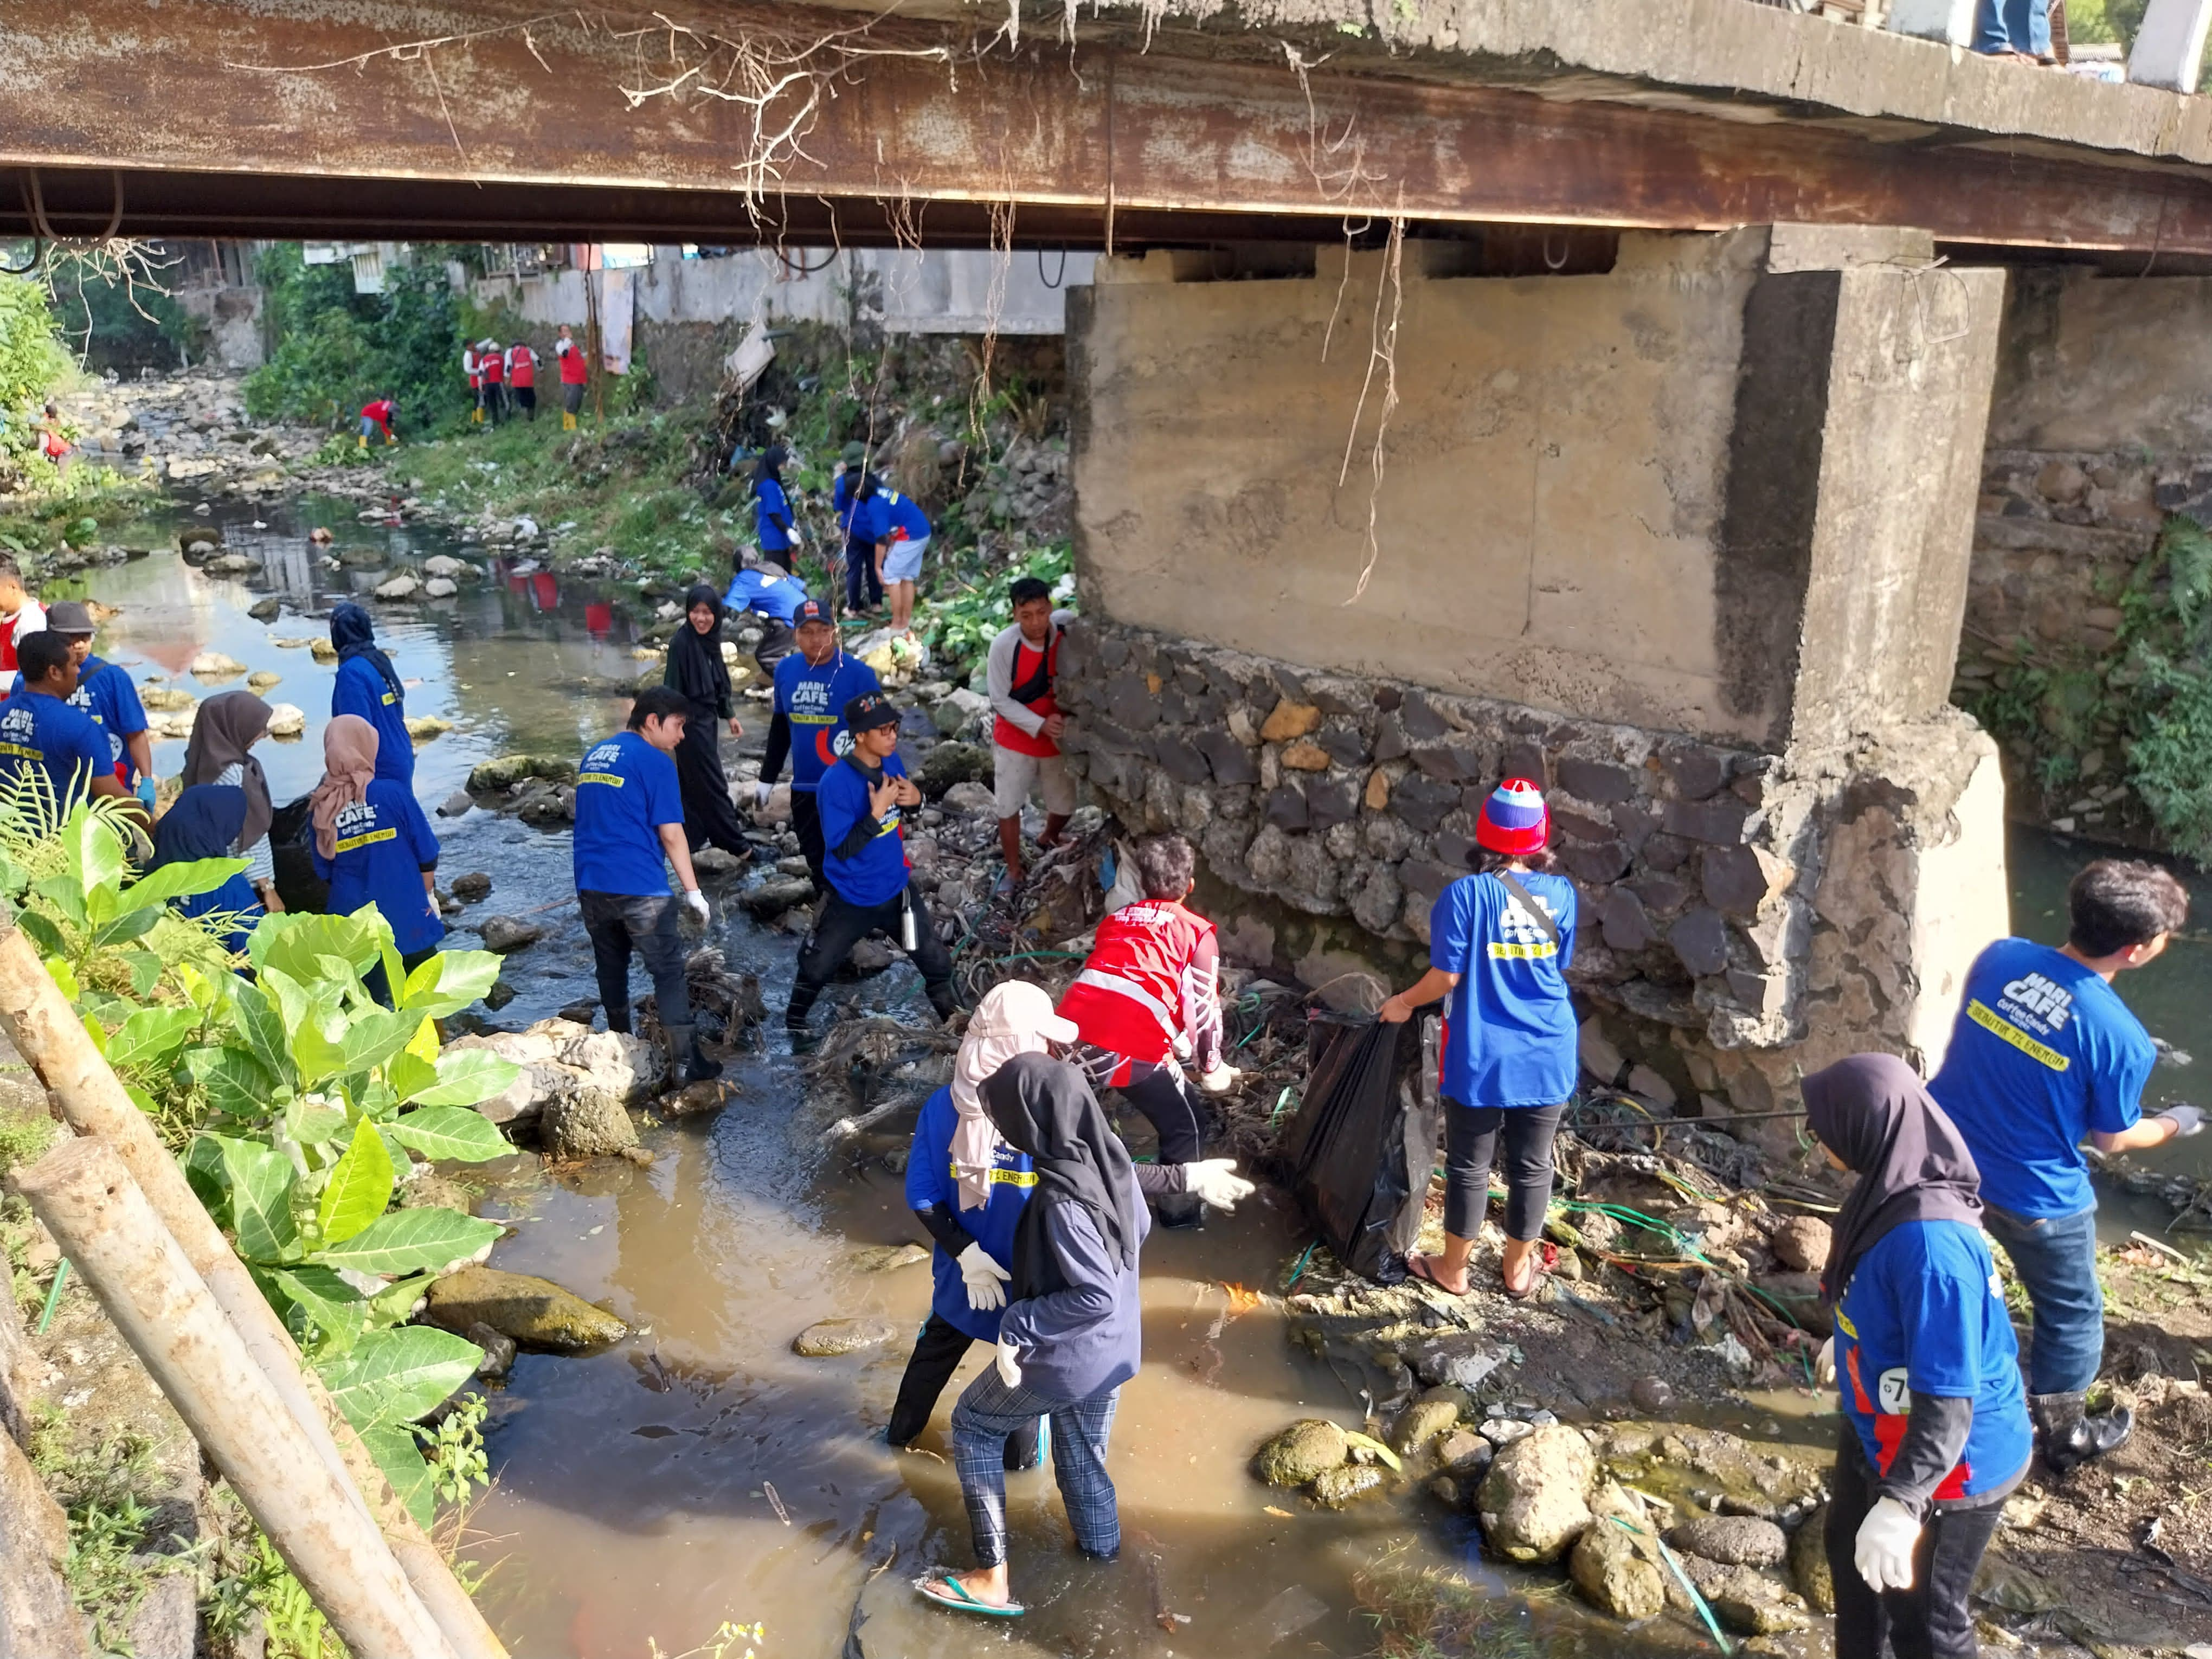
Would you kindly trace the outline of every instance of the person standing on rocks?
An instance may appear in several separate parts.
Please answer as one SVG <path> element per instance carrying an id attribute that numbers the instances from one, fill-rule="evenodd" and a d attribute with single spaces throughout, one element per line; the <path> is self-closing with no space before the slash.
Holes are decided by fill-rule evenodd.
<path id="1" fill-rule="evenodd" d="M 1485 1221 L 1492 1165 L 1503 1141 L 1508 1185 L 1500 1276 L 1509 1297 L 1528 1297 L 1539 1271 L 1534 1259 L 1553 1184 L 1552 1150 L 1558 1126 L 1578 1079 L 1577 1028 L 1565 977 L 1576 941 L 1577 899 L 1571 883 L 1550 870 L 1548 808 L 1537 785 L 1518 778 L 1505 781 L 1486 799 L 1477 821 L 1477 872 L 1447 886 L 1431 911 L 1431 968 L 1413 986 L 1387 999 L 1377 1013 L 1384 1022 L 1405 1023 L 1416 1008 L 1448 998 L 1441 1083 L 1447 1117 L 1446 1248 L 1442 1255 L 1409 1255 L 1408 1271 L 1454 1296 L 1468 1291 L 1468 1261 Z"/>
<path id="2" fill-rule="evenodd" d="M 897 754 L 899 709 L 878 691 L 854 697 L 842 712 L 853 747 L 823 775 L 817 793 L 830 897 L 802 946 L 785 1019 L 787 1030 L 802 1036 L 819 993 L 860 940 L 879 928 L 898 940 L 922 978 L 928 1000 L 942 1021 L 958 1012 L 951 981 L 952 962 L 923 897 L 913 884 L 902 840 L 902 811 L 921 806 L 921 797 Z"/>
<path id="3" fill-rule="evenodd" d="M 1905 1063 L 1887 1054 L 1851 1056 L 1803 1080 L 1808 1127 L 1832 1163 L 1859 1176 L 1835 1221 L 1820 1291 L 1837 1328 L 1821 1370 L 1839 1382 L 1843 1422 L 1824 1539 L 1835 1595 L 1837 1659 L 1876 1659 L 1887 1651 L 1936 1659 L 1974 1659 L 1978 1652 L 1968 1595 L 2007 1498 L 2025 1477 L 2034 1450 L 2014 1332 L 1984 1231 L 1979 1173 L 1964 1138 Z"/>
<path id="4" fill-rule="evenodd" d="M 675 1087 L 720 1076 L 721 1068 L 696 1046 L 685 977 L 685 952 L 678 931 L 679 910 L 689 910 L 702 924 L 709 920 L 710 909 L 698 886 L 684 831 L 680 785 L 673 756 L 682 744 L 691 704 L 684 693 L 666 685 L 647 689 L 635 698 L 625 730 L 592 746 L 585 756 L 577 779 L 572 855 L 574 875 L 609 1031 L 631 1032 L 629 969 L 632 952 L 641 955 L 652 978 Z M 680 900 L 669 892 L 664 860 L 673 866 L 683 890 Z"/>
<path id="5" fill-rule="evenodd" d="M 329 885 L 328 914 L 346 916 L 372 903 L 392 930 L 394 947 L 409 973 L 434 953 L 447 930 L 435 900 L 435 871 L 441 849 L 409 786 L 377 773 L 380 732 L 369 721 L 350 714 L 334 716 L 324 730 L 325 773 L 310 796 L 313 868 Z M 376 1000 L 391 1007 L 398 988 L 389 986 L 380 962 L 363 981 Z"/>
<path id="6" fill-rule="evenodd" d="M 879 584 L 890 599 L 890 628 L 895 635 L 912 638 L 911 623 L 918 591 L 918 582 L 933 532 L 929 520 L 912 499 L 879 483 L 872 474 L 863 472 L 855 490 L 859 501 L 854 522 L 866 521 L 867 539 L 873 544 L 873 567 Z"/>
<path id="7" fill-rule="evenodd" d="M 375 644 L 373 619 L 362 605 L 345 601 L 333 608 L 329 626 L 331 641 L 339 655 L 331 706 L 332 718 L 350 714 L 365 719 L 376 728 L 379 739 L 376 757 L 378 775 L 412 787 L 415 760 L 412 741 L 405 725 L 404 688 L 388 655 Z"/>
<path id="8" fill-rule="evenodd" d="M 29 791 L 57 824 L 86 796 L 130 799 L 113 770 L 106 735 L 88 710 L 74 704 L 78 685 L 77 663 L 68 642 L 59 635 L 42 631 L 23 641 L 17 689 L 0 713 L 0 771 L 16 791 Z"/>
<path id="9" fill-rule="evenodd" d="M 178 779 L 181 788 L 207 784 L 240 787 L 245 791 L 247 811 L 232 854 L 247 860 L 246 877 L 267 912 L 276 915 L 284 909 L 276 883 L 273 853 L 268 838 L 274 810 L 264 772 L 249 750 L 265 736 L 272 712 L 267 702 L 248 690 L 234 690 L 207 698 L 198 708 Z"/>
<path id="10" fill-rule="evenodd" d="M 155 792 L 149 724 L 140 697 L 126 671 L 90 653 L 95 627 L 88 607 L 82 601 L 58 601 L 47 613 L 47 630 L 66 641 L 79 680 L 68 702 L 91 716 L 107 740 L 113 771 L 127 793 L 135 793 L 143 805 L 151 808 Z M 21 694 L 26 684 L 20 671 L 7 690 L 9 698 Z"/>
<path id="11" fill-rule="evenodd" d="M 794 610 L 793 620 L 794 651 L 777 662 L 774 673 L 773 714 L 756 791 L 756 806 L 766 806 L 787 753 L 792 763 L 792 823 L 818 892 L 825 889 L 823 836 L 817 799 L 823 775 L 852 749 L 852 738 L 843 722 L 843 711 L 855 698 L 881 691 L 878 676 L 865 661 L 844 653 L 834 621 L 821 602 L 807 599 Z"/>
<path id="12" fill-rule="evenodd" d="M 966 1388 L 951 1418 L 955 1464 L 969 1519 L 978 1571 L 928 1574 L 915 1582 L 921 1595 L 950 1609 L 994 1617 L 1019 1617 L 1025 1610 L 1012 1595 L 1007 1556 L 1004 1462 L 1006 1437 L 1048 1416 L 1055 1477 L 1079 1548 L 1093 1559 L 1111 1560 L 1119 1553 L 1117 1496 L 1104 1464 L 1120 1389 L 1140 1367 L 1142 1316 L 1138 1260 L 1149 1223 L 1129 1154 L 1112 1131 L 1081 1071 L 1041 1054 L 1023 1054 L 1001 1066 L 978 1091 L 1000 1137 L 1030 1160 L 1037 1185 L 1015 1224 L 1007 1304 L 1000 1321 L 995 1363 Z"/>
<path id="13" fill-rule="evenodd" d="M 534 423 L 536 409 L 535 374 L 539 361 L 537 354 L 526 343 L 518 340 L 508 346 L 506 354 L 507 380 L 518 408 L 523 411 L 531 423 Z"/>
<path id="14" fill-rule="evenodd" d="M 1115 1088 L 1155 1126 L 1161 1164 L 1194 1164 L 1202 1155 L 1205 1126 L 1182 1066 L 1195 1066 L 1200 1088 L 1211 1094 L 1225 1093 L 1240 1074 L 1224 1060 L 1222 1017 L 1218 996 L 1218 946 L 1214 927 L 1184 906 L 1195 884 L 1196 853 L 1181 835 L 1143 836 L 1131 851 L 1146 896 L 1109 914 L 1097 927 L 1094 946 L 1060 1003 L 1060 1013 L 1078 1026 L 1081 1041 L 1073 1056 L 1096 1088 Z M 1201 1206 L 1194 1199 L 1161 1201 L 1159 1219 L 1168 1227 L 1193 1226 L 1201 1219 Z"/>
<path id="15" fill-rule="evenodd" d="M 1047 816 L 1039 848 L 1053 848 L 1075 807 L 1075 792 L 1058 744 L 1066 726 L 1054 696 L 1058 651 L 1066 627 L 1078 613 L 1053 608 L 1049 586 L 1035 577 L 1014 580 L 1009 591 L 1015 621 L 996 636 L 987 656 L 987 687 L 994 711 L 994 785 L 1001 848 L 1006 864 L 1005 890 L 1018 887 L 1022 878 L 1021 816 L 1032 793 L 1041 787 Z"/>
<path id="16" fill-rule="evenodd" d="M 561 324 L 555 348 L 563 400 L 562 430 L 576 431 L 585 389 L 588 380 L 588 367 L 582 347 L 573 338 L 570 325 Z"/>
<path id="17" fill-rule="evenodd" d="M 762 556 L 789 574 L 793 572 L 795 547 L 805 539 L 803 528 L 798 526 L 780 473 L 788 459 L 788 452 L 781 444 L 771 444 L 758 458 L 751 485 L 755 503 L 756 534 Z"/>
<path id="18" fill-rule="evenodd" d="M 12 673 L 19 668 L 18 648 L 22 641 L 46 627 L 46 613 L 42 606 L 27 594 L 18 562 L 12 555 L 0 551 L 0 672 Z"/>
<path id="19" fill-rule="evenodd" d="M 664 682 L 687 699 L 687 714 L 683 738 L 675 754 L 687 843 L 692 853 L 711 844 L 741 860 L 750 860 L 752 852 L 733 802 L 719 749 L 722 725 L 732 738 L 742 736 L 743 726 L 735 712 L 731 679 L 721 653 L 721 604 L 711 586 L 703 583 L 690 587 L 685 597 L 685 617 L 668 648 Z"/>
<path id="20" fill-rule="evenodd" d="M 856 440 L 845 445 L 833 479 L 832 506 L 842 536 L 848 612 L 854 615 L 879 613 L 884 601 L 882 585 L 876 568 L 872 543 L 869 538 L 866 515 L 862 511 L 861 486 L 879 487 L 867 469 L 868 446 Z"/>
<path id="21" fill-rule="evenodd" d="M 2119 1447 L 2132 1431 L 2128 1410 L 2087 1417 L 2085 1399 L 2101 1367 L 2104 1302 L 2095 1266 L 2097 1205 L 2080 1146 L 2085 1137 L 2103 1153 L 2152 1147 L 2203 1128 L 2203 1113 L 2185 1104 L 2144 1121 L 2139 1098 L 2157 1057 L 2151 1038 L 2112 986 L 2116 974 L 2154 961 L 2188 919 L 2188 892 L 2171 873 L 2145 862 L 2102 860 L 2083 867 L 2069 887 L 2069 940 L 2059 950 L 2011 937 L 1986 947 L 1970 969 L 1950 1045 L 1929 1090 L 1958 1127 L 1980 1170 L 1984 1227 L 2008 1256 L 2033 1305 L 2028 1401 L 2044 1457 L 2057 1474 Z"/>

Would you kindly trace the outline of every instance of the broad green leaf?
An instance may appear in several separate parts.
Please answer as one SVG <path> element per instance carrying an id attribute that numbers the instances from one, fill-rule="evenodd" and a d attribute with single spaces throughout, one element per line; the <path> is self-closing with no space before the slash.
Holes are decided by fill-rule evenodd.
<path id="1" fill-rule="evenodd" d="M 297 1097 L 286 1106 L 283 1121 L 286 1133 L 302 1146 L 320 1146 L 346 1128 L 349 1120 L 343 1110 L 324 1104 L 309 1097 Z"/>
<path id="2" fill-rule="evenodd" d="M 88 899 L 100 888 L 117 889 L 126 867 L 122 842 L 105 819 L 78 805 L 64 827 L 64 838 L 82 894 Z"/>
<path id="3" fill-rule="evenodd" d="M 310 1321 L 322 1340 L 319 1346 L 325 1357 L 333 1357 L 349 1349 L 362 1333 L 366 1307 L 363 1297 L 331 1268 L 310 1264 L 273 1272 L 270 1277 L 277 1289 Z"/>
<path id="4" fill-rule="evenodd" d="M 275 1077 L 283 1078 L 289 1074 L 292 1062 L 284 1025 L 277 1010 L 260 987 L 233 975 L 225 975 L 236 1026 L 252 1054 Z"/>
<path id="5" fill-rule="evenodd" d="M 16 914 L 18 924 L 30 939 L 42 957 L 51 957 L 60 955 L 66 949 L 66 943 L 61 932 L 52 921 L 31 907 L 18 907 Z"/>
<path id="6" fill-rule="evenodd" d="M 441 1039 L 434 1019 L 425 1015 L 403 1051 L 409 1055 L 434 1064 L 441 1048 Z"/>
<path id="7" fill-rule="evenodd" d="M 229 1116 L 255 1118 L 273 1109 L 276 1087 L 273 1079 L 252 1056 L 239 1048 L 200 1048 L 186 1053 L 184 1060 L 185 1071 L 204 1089 L 211 1109 Z"/>
<path id="8" fill-rule="evenodd" d="M 162 957 L 149 949 L 122 952 L 121 957 L 131 976 L 133 995 L 143 1000 L 150 994 L 158 982 L 165 965 Z"/>
<path id="9" fill-rule="evenodd" d="M 362 1442 L 417 1523 L 427 1529 L 434 1523 L 435 1504 L 433 1473 L 413 1435 L 405 1427 L 394 1424 L 375 1424 L 359 1431 Z"/>
<path id="10" fill-rule="evenodd" d="M 386 1069 L 385 1076 L 392 1091 L 396 1102 L 404 1103 L 412 1100 L 421 1091 L 435 1086 L 438 1078 L 434 1054 L 427 1059 L 417 1054 L 411 1046 L 393 1058 Z"/>
<path id="11" fill-rule="evenodd" d="M 395 1185 L 392 1155 L 374 1124 L 364 1121 L 356 1126 L 351 1145 L 331 1170 L 318 1205 L 317 1219 L 324 1247 L 320 1258 L 329 1261 L 329 1247 L 355 1237 L 383 1213 Z"/>
<path id="12" fill-rule="evenodd" d="M 501 1235 L 499 1224 L 466 1216 L 451 1209 L 427 1206 L 397 1211 L 380 1217 L 343 1243 L 327 1245 L 315 1254 L 315 1260 L 327 1266 L 380 1274 L 443 1270 L 471 1258 Z"/>
<path id="13" fill-rule="evenodd" d="M 325 1384 L 349 1421 L 360 1431 L 379 1424 L 394 1425 L 416 1420 L 431 1411 L 470 1379 L 482 1358 L 482 1350 L 464 1338 L 425 1326 L 407 1326 L 365 1334 L 349 1354 L 321 1369 Z"/>
<path id="14" fill-rule="evenodd" d="M 499 1128 L 471 1106 L 431 1105 L 414 1109 L 383 1125 L 385 1133 L 428 1158 L 473 1163 L 489 1161 L 509 1154 L 514 1149 Z"/>
<path id="15" fill-rule="evenodd" d="M 289 1206 L 290 1192 L 297 1176 L 292 1164 L 280 1152 L 260 1143 L 230 1137 L 206 1136 L 218 1144 L 228 1188 L 232 1224 L 240 1254 L 250 1261 L 274 1264 L 295 1258 L 300 1241 Z"/>
<path id="16" fill-rule="evenodd" d="M 147 908 L 124 915 L 111 921 L 94 919 L 99 924 L 94 929 L 93 942 L 96 946 L 112 948 L 127 944 L 149 933 L 161 922 L 166 912 L 156 908 Z"/>
<path id="17" fill-rule="evenodd" d="M 480 951 L 439 952 L 419 965 L 409 977 L 398 1001 L 399 1006 L 436 1018 L 444 1018 L 483 997 L 498 977 L 502 959 L 495 953 Z"/>
<path id="18" fill-rule="evenodd" d="M 414 1316 L 417 1302 L 422 1298 L 436 1275 L 426 1272 L 396 1279 L 368 1297 L 368 1328 L 380 1329 L 404 1322 Z"/>
<path id="19" fill-rule="evenodd" d="M 311 983 L 327 975 L 325 959 L 336 960 L 357 975 L 380 959 L 381 933 L 388 932 L 371 910 L 348 918 L 289 911 L 265 918 L 256 927 L 249 954 L 256 969 L 275 968 L 302 983 Z"/>
<path id="20" fill-rule="evenodd" d="M 72 875 L 49 877 L 34 884 L 31 890 L 35 896 L 52 903 L 70 927 L 82 930 L 88 927 L 89 920 L 84 896 L 76 879 Z"/>
<path id="21" fill-rule="evenodd" d="M 221 1137 L 204 1133 L 195 1136 L 180 1161 L 189 1184 L 210 1214 L 221 1215 L 227 1201 L 228 1179 L 223 1159 Z"/>
<path id="22" fill-rule="evenodd" d="M 172 1053 L 199 1023 L 198 1011 L 189 1007 L 143 1007 L 130 1014 L 108 1040 L 106 1053 L 111 1066 L 155 1065 Z"/>
<path id="23" fill-rule="evenodd" d="M 416 1106 L 472 1106 L 502 1093 L 521 1074 L 519 1064 L 484 1050 L 462 1050 L 441 1054 L 437 1061 L 437 1084 L 413 1097 Z"/>
<path id="24" fill-rule="evenodd" d="M 301 1085 L 310 1088 L 347 1069 L 342 1046 L 347 1018 L 336 1002 L 337 988 L 310 980 L 303 983 L 279 968 L 270 967 L 260 970 L 260 984 L 272 996 Z"/>
<path id="25" fill-rule="evenodd" d="M 144 875 L 120 894 L 114 913 L 118 915 L 173 899 L 214 891 L 234 875 L 245 872 L 248 862 L 242 859 L 220 858 L 166 865 Z"/>
<path id="26" fill-rule="evenodd" d="M 365 1072 L 381 1066 L 408 1046 L 422 1020 L 412 1011 L 388 1012 L 380 1011 L 354 1018 L 340 1043 L 346 1073 Z"/>

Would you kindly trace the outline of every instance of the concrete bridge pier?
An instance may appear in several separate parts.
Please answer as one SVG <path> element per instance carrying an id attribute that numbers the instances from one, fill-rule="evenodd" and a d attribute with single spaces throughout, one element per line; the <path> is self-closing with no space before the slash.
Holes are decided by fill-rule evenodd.
<path id="1" fill-rule="evenodd" d="M 1621 234 L 1616 250 L 1575 249 L 1576 275 L 1497 276 L 1484 244 L 1407 242 L 1394 277 L 1383 255 L 1323 246 L 1109 261 L 1068 306 L 1079 579 L 1087 616 L 1063 665 L 1077 766 L 1125 821 L 1191 834 L 1214 879 L 1267 900 L 1277 926 L 1239 935 L 1247 953 L 1316 963 L 1350 951 L 1403 984 L 1419 965 L 1432 899 L 1465 866 L 1479 799 L 1504 774 L 1544 781 L 1584 909 L 1573 978 L 1592 1014 L 1587 1054 L 1650 1067 L 1689 1112 L 1775 1110 L 1802 1073 L 1863 1048 L 1940 1059 L 1966 964 L 2007 922 L 2001 784 L 1992 744 L 1947 702 L 1958 646 L 2005 273 L 1936 266 L 1924 233 L 1776 225 L 1718 234 Z"/>

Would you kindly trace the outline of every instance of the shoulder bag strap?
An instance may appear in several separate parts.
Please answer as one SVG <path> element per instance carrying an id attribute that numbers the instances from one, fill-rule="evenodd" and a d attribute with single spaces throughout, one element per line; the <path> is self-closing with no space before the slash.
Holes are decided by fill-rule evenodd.
<path id="1" fill-rule="evenodd" d="M 1559 943 L 1559 932 L 1557 925 L 1547 911 L 1513 875 L 1501 871 L 1491 872 L 1534 917 L 1548 940 L 1555 946 Z"/>

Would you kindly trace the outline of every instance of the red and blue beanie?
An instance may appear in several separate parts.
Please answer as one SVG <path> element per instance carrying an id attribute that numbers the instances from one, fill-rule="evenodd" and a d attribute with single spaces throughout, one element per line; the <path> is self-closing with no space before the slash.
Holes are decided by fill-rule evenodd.
<path id="1" fill-rule="evenodd" d="M 1507 779 L 1485 800 L 1476 824 L 1477 844 L 1491 851 L 1510 855 L 1523 855 L 1542 851 L 1548 842 L 1550 824 L 1547 808 L 1538 786 L 1526 779 Z"/>

